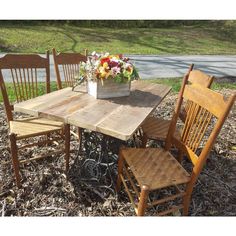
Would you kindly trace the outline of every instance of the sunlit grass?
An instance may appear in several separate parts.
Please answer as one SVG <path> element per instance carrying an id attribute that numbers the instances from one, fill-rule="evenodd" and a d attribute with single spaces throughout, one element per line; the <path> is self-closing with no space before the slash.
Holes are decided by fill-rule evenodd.
<path id="1" fill-rule="evenodd" d="M 9 24 L 0 22 L 0 52 L 42 53 L 55 47 L 58 51 L 65 52 L 73 51 L 82 52 L 86 48 L 90 51 L 108 51 L 112 53 L 137 54 L 177 54 L 181 55 L 200 54 L 236 54 L 236 34 L 234 26 L 226 31 L 210 25 L 201 27 L 183 26 L 168 28 L 132 28 L 126 29 L 112 28 L 87 28 L 74 26 L 70 25 L 62 24 L 49 25 L 41 23 L 40 25 Z"/>
<path id="2" fill-rule="evenodd" d="M 180 89 L 182 81 L 182 78 L 164 78 L 160 79 L 154 79 L 149 81 L 151 82 L 160 84 L 164 84 L 170 86 L 174 92 L 178 92 Z M 216 90 L 220 90 L 224 88 L 231 89 L 235 89 L 236 91 L 236 83 L 217 82 L 213 82 L 211 89 Z"/>
<path id="3" fill-rule="evenodd" d="M 10 101 L 13 102 L 16 100 L 16 99 L 13 83 L 5 83 L 5 84 L 7 91 L 8 96 Z M 42 95 L 46 93 L 46 84 L 42 82 L 38 82 L 38 96 Z M 57 87 L 56 82 L 51 82 L 50 84 L 50 88 L 51 92 L 57 90 Z M 0 93 L 0 102 L 3 102 L 3 100 L 1 92 Z"/>

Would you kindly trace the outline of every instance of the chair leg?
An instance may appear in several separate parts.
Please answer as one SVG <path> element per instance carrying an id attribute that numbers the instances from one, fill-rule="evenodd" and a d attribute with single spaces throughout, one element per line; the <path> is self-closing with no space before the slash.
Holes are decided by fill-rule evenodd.
<path id="1" fill-rule="evenodd" d="M 183 198 L 183 215 L 186 216 L 188 215 L 189 208 L 191 201 L 191 197 L 194 185 L 197 179 L 197 176 L 196 175 L 191 177 L 191 181 L 187 184 L 186 189 L 186 194 Z"/>
<path id="2" fill-rule="evenodd" d="M 78 127 L 77 131 L 78 135 L 79 149 L 80 150 L 81 149 L 82 139 L 82 133 L 81 128 Z"/>
<path id="3" fill-rule="evenodd" d="M 177 159 L 179 163 L 182 163 L 184 153 L 183 155 L 183 152 L 180 150 L 179 149 Z"/>
<path id="4" fill-rule="evenodd" d="M 141 147 L 144 148 L 145 148 L 148 140 L 147 136 L 144 134 L 143 134 L 141 139 L 142 143 Z"/>
<path id="5" fill-rule="evenodd" d="M 183 214 L 184 216 L 188 216 L 188 214 L 191 198 L 191 194 L 189 195 L 185 195 L 183 199 Z"/>
<path id="6" fill-rule="evenodd" d="M 9 136 L 10 141 L 10 145 L 12 161 L 14 170 L 14 172 L 16 180 L 16 184 L 18 188 L 19 188 L 21 184 L 20 185 L 20 181 L 19 164 L 18 155 L 17 151 L 18 153 L 16 142 L 16 135 L 13 133 L 12 132 Z"/>
<path id="7" fill-rule="evenodd" d="M 149 188 L 148 187 L 144 185 L 145 186 L 142 186 L 140 197 L 140 200 L 138 204 L 138 211 L 137 215 L 140 216 L 144 216 L 145 211 L 147 206 L 147 200 L 149 192 Z"/>
<path id="8" fill-rule="evenodd" d="M 120 175 L 121 175 L 123 171 L 123 167 L 124 159 L 122 153 L 122 149 L 121 147 L 119 152 L 118 167 L 118 173 L 116 187 L 117 192 L 119 192 L 121 185 L 121 179 Z"/>
<path id="9" fill-rule="evenodd" d="M 68 124 L 66 124 L 64 128 L 65 136 L 65 153 L 66 169 L 66 173 L 67 173 L 69 169 L 69 165 L 70 151 L 70 125 Z"/>

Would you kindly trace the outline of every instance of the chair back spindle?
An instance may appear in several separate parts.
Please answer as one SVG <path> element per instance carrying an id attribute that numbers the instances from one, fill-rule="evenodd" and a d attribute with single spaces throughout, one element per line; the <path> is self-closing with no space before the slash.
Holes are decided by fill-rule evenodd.
<path id="1" fill-rule="evenodd" d="M 54 63 L 57 80 L 57 85 L 58 89 L 62 89 L 64 87 L 73 87 L 76 81 L 76 77 L 79 75 L 80 65 L 81 62 L 86 62 L 87 60 L 87 50 L 85 50 L 85 55 L 83 55 L 79 53 L 63 53 L 57 54 L 55 49 L 52 50 L 53 53 Z"/>

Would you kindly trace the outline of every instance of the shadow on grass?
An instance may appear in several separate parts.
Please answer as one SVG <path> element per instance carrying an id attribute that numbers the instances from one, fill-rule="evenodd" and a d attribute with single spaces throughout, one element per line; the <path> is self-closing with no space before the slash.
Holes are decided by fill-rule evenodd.
<path id="1" fill-rule="evenodd" d="M 17 29 L 28 29 L 33 31 L 37 31 L 41 30 L 45 32 L 53 32 L 60 33 L 68 38 L 71 42 L 70 48 L 65 48 L 62 52 L 70 51 L 75 52 L 77 47 L 80 42 L 87 43 L 87 42 L 102 43 L 106 46 L 106 43 L 111 43 L 114 41 L 119 41 L 131 46 L 134 45 L 141 47 L 149 48 L 151 50 L 157 51 L 157 53 L 172 53 L 185 52 L 189 46 L 188 43 L 190 38 L 196 39 L 199 35 L 199 34 L 203 35 L 205 28 L 199 28 L 199 33 L 188 31 L 195 28 L 191 27 L 188 28 L 180 26 L 178 28 L 164 29 L 160 29 L 160 33 L 157 28 L 137 28 L 134 30 L 125 29 L 103 28 L 87 28 L 65 25 L 54 24 L 56 25 L 45 25 L 51 28 L 49 30 L 41 24 L 31 25 L 17 24 L 19 25 L 4 24 L 0 21 L 0 25 L 6 28 Z M 79 34 L 79 39 L 74 36 Z M 196 48 L 196 54 L 199 50 Z M 191 48 L 192 51 L 195 50 Z"/>
<path id="2" fill-rule="evenodd" d="M 12 51 L 11 47 L 7 46 L 5 41 L 1 39 L 0 40 L 0 52 L 7 52 L 5 51 L 9 52 L 13 52 Z"/>

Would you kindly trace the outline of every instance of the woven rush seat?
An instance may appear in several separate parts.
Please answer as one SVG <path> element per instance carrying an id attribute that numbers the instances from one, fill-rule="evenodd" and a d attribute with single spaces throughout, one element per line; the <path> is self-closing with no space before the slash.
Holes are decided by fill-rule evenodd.
<path id="1" fill-rule="evenodd" d="M 179 184 L 183 184 L 189 182 L 190 178 L 189 174 L 171 154 L 163 149 L 159 148 L 160 149 L 154 148 L 136 148 L 138 149 L 131 148 L 122 149 L 122 154 L 124 158 L 131 170 L 140 186 L 144 185 L 148 186 L 150 190 L 160 189 L 161 188 Z"/>
<path id="2" fill-rule="evenodd" d="M 62 129 L 63 125 L 63 123 L 58 121 L 55 121 L 43 118 L 29 118 L 25 119 L 19 120 L 14 120 L 9 122 L 10 128 L 10 133 L 12 133 L 16 134 L 16 138 L 19 139 L 46 134 L 51 132 L 54 131 L 58 131 Z"/>
<path id="3" fill-rule="evenodd" d="M 148 138 L 149 139 L 156 139 L 161 141 L 165 141 L 167 136 L 171 120 L 165 120 L 160 118 L 152 117 L 148 117 L 142 125 L 142 129 L 145 134 Z M 181 138 L 181 134 L 179 130 L 177 129 L 176 128 L 174 135 L 178 140 Z"/>

